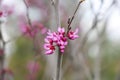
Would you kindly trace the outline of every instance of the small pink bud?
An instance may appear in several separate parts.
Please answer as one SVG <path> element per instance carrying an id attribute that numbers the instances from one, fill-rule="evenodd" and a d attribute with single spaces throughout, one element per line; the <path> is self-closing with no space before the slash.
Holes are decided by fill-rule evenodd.
<path id="1" fill-rule="evenodd" d="M 73 40 L 79 37 L 78 34 L 78 29 L 74 30 L 76 31 L 69 31 L 67 35 L 68 38 L 72 40 Z"/>

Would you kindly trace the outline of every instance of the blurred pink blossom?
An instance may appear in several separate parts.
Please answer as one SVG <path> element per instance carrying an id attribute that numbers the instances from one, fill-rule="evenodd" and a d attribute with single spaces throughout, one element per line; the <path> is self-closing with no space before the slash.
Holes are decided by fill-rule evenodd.
<path id="1" fill-rule="evenodd" d="M 31 37 L 35 36 L 35 32 L 33 32 L 29 26 L 24 24 L 22 24 L 20 28 L 21 28 L 21 32 L 26 35 L 30 37 Z"/>
<path id="2" fill-rule="evenodd" d="M 10 15 L 14 12 L 14 7 L 12 6 L 2 5 L 0 12 L 0 17 L 6 17 Z"/>
<path id="3" fill-rule="evenodd" d="M 22 33 L 32 38 L 38 34 L 40 31 L 41 34 L 45 34 L 47 32 L 47 28 L 44 26 L 42 25 L 44 24 L 38 23 L 34 23 L 33 26 L 29 26 L 29 25 L 22 23 L 24 24 L 20 24 L 20 28 Z"/>

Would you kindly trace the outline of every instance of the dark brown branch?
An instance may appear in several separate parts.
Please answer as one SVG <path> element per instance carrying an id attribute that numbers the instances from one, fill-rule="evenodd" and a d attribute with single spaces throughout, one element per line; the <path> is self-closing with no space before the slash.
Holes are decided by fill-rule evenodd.
<path id="1" fill-rule="evenodd" d="M 72 23 L 77 12 L 79 8 L 79 7 L 83 1 L 86 1 L 84 0 L 80 0 L 78 4 L 72 17 L 73 18 L 69 18 L 68 21 L 68 28 L 69 30 Z"/>

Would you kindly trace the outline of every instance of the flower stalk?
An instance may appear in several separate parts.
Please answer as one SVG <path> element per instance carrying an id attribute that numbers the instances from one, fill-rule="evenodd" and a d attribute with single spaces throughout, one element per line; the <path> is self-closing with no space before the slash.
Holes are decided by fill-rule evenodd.
<path id="1" fill-rule="evenodd" d="M 86 0 L 80 0 L 78 4 L 72 17 L 68 19 L 68 31 L 72 28 L 70 27 L 73 21 L 76 14 L 78 10 L 80 5 L 82 5 L 80 4 Z"/>
<path id="2" fill-rule="evenodd" d="M 56 75 L 56 79 L 54 80 L 61 80 L 61 73 L 62 61 L 63 54 L 61 54 L 60 50 L 58 54 L 57 66 Z"/>

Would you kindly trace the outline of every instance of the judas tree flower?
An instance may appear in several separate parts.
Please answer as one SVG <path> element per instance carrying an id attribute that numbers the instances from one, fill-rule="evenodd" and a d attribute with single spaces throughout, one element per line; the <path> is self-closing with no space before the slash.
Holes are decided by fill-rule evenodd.
<path id="1" fill-rule="evenodd" d="M 57 35 L 58 33 L 57 38 L 57 42 L 56 42 L 59 48 L 61 53 L 63 53 L 66 45 L 67 45 L 68 41 L 67 43 L 67 37 L 65 37 L 65 29 L 64 28 L 60 28 L 59 26 L 58 30 Z"/>
<path id="2" fill-rule="evenodd" d="M 53 40 L 51 39 L 46 38 L 45 41 L 46 43 L 44 45 L 45 50 L 46 48 L 46 52 L 44 53 L 48 54 L 48 55 L 53 53 L 55 49 L 55 46 L 53 44 Z"/>
<path id="3" fill-rule="evenodd" d="M 78 34 L 78 27 L 75 31 L 71 31 L 71 30 L 67 33 L 67 37 L 72 40 L 73 40 L 79 37 Z"/>
<path id="4" fill-rule="evenodd" d="M 78 29 L 77 29 L 74 31 L 68 31 L 67 35 L 66 36 L 65 30 L 66 29 L 62 28 L 59 27 L 57 32 L 51 32 L 50 29 L 47 33 L 47 37 L 46 35 L 44 47 L 46 51 L 45 54 L 50 54 L 54 53 L 55 49 L 55 47 L 56 45 L 59 49 L 61 53 L 64 53 L 65 47 L 68 43 L 68 39 L 73 40 L 77 38 L 78 38 L 77 32 L 78 34 Z"/>
<path id="5" fill-rule="evenodd" d="M 46 54 L 48 54 L 48 55 L 53 53 L 55 49 L 55 46 L 54 46 L 50 44 L 45 44 L 44 47 L 46 50 Z"/>
<path id="6" fill-rule="evenodd" d="M 67 45 L 68 41 L 67 43 L 67 38 L 65 37 L 60 38 L 61 40 L 57 41 L 60 43 L 58 45 L 61 53 L 63 53 L 66 45 Z"/>
<path id="7" fill-rule="evenodd" d="M 63 28 L 58 27 L 58 31 L 59 35 L 60 35 L 64 36 L 65 33 L 65 29 Z"/>

